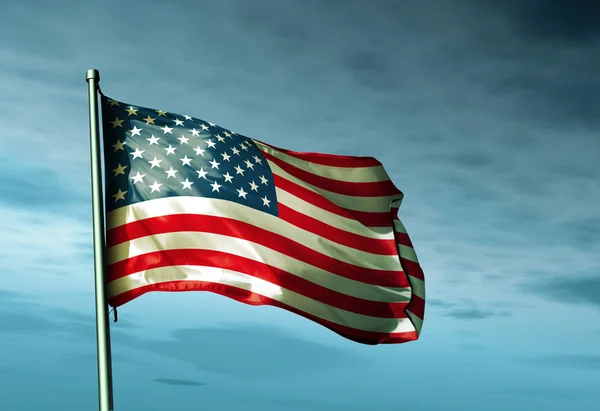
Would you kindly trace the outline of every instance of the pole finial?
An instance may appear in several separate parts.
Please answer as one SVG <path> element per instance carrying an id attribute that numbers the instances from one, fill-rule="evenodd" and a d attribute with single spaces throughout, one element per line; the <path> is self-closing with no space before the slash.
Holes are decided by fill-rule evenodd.
<path id="1" fill-rule="evenodd" d="M 88 69 L 86 75 L 86 82 L 90 82 L 88 81 L 94 78 L 97 83 L 100 81 L 100 75 L 98 70 L 94 69 Z"/>

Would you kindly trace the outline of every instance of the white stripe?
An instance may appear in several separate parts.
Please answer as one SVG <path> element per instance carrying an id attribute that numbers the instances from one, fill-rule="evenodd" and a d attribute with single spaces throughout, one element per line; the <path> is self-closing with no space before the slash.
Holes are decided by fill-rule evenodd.
<path id="1" fill-rule="evenodd" d="M 424 281 L 413 276 L 409 275 L 407 275 L 409 282 L 410 282 L 413 294 L 419 297 L 424 300 L 425 300 L 425 285 Z"/>
<path id="2" fill-rule="evenodd" d="M 423 321 L 424 320 L 413 313 L 407 310 L 406 311 L 406 312 L 408 316 L 414 325 L 414 327 L 419 334 L 420 334 L 422 327 Z"/>
<path id="3" fill-rule="evenodd" d="M 372 212 L 390 212 L 392 201 L 397 200 L 402 194 L 397 194 L 385 196 L 373 197 L 365 197 L 349 196 L 331 192 L 312 185 L 291 175 L 282 169 L 276 164 L 267 160 L 273 174 L 275 174 L 323 196 L 338 206 L 346 209 L 359 211 Z M 392 218 L 390 213 L 390 219 Z"/>
<path id="4" fill-rule="evenodd" d="M 233 254 L 266 264 L 285 271 L 314 283 L 338 292 L 355 297 L 374 301 L 395 302 L 407 302 L 412 294 L 409 288 L 375 286 L 350 279 L 334 274 L 278 252 L 264 246 L 241 239 L 217 234 L 176 232 L 143 237 L 108 248 L 106 257 L 108 265 L 133 257 L 156 251 L 183 249 L 199 249 L 223 252 Z"/>
<path id="5" fill-rule="evenodd" d="M 394 240 L 394 235 L 392 227 L 366 227 L 356 220 L 341 216 L 315 206 L 278 187 L 277 186 L 276 191 L 278 202 L 287 206 L 298 212 L 302 213 L 329 225 L 343 230 L 348 232 L 375 239 L 390 240 Z"/>
<path id="6" fill-rule="evenodd" d="M 398 245 L 398 249 L 400 257 L 414 262 L 418 264 L 418 261 L 416 253 L 414 249 L 414 248 L 399 244 Z"/>
<path id="7" fill-rule="evenodd" d="M 381 255 L 367 252 L 340 244 L 317 235 L 307 230 L 302 229 L 275 216 L 226 200 L 201 197 L 180 197 L 168 197 L 160 200 L 170 199 L 169 203 L 172 207 L 159 207 L 158 204 L 164 206 L 164 202 L 157 200 L 142 202 L 129 207 L 134 207 L 136 211 L 128 217 L 133 217 L 133 221 L 155 216 L 159 209 L 166 215 L 185 213 L 229 218 L 256 226 L 287 238 L 337 260 L 366 268 L 386 270 L 401 270 L 400 260 L 397 255 Z M 113 221 L 113 215 L 109 214 L 107 220 Z"/>
<path id="8" fill-rule="evenodd" d="M 286 304 L 309 314 L 334 323 L 365 331 L 382 332 L 408 332 L 416 330 L 408 318 L 382 318 L 363 315 L 351 312 L 325 304 L 258 278 L 242 273 L 230 270 L 211 267 L 187 266 L 176 266 L 149 270 L 123 277 L 108 284 L 108 293 L 110 298 L 127 291 L 150 284 L 172 281 L 203 281 L 230 285 L 268 297 Z"/>
<path id="9" fill-rule="evenodd" d="M 319 164 L 294 157 L 285 153 L 281 152 L 258 141 L 253 140 L 259 149 L 289 164 L 315 175 L 345 182 L 377 182 L 390 180 L 388 175 L 383 166 L 359 167 L 338 167 Z"/>
<path id="10" fill-rule="evenodd" d="M 407 232 L 402 222 L 398 219 L 394 219 L 393 221 L 393 225 L 396 232 L 407 234 Z"/>

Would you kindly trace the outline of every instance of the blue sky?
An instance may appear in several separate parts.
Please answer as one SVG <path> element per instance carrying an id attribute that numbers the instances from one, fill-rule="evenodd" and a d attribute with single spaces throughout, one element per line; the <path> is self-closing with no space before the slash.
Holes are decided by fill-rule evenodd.
<path id="1" fill-rule="evenodd" d="M 192 115 L 290 150 L 377 156 L 406 197 L 399 212 L 410 234 L 426 275 L 428 303 L 421 340 L 409 344 L 373 347 L 352 343 L 301 317 L 270 307 L 250 307 L 210 293 L 148 294 L 119 309 L 119 322 L 112 325 L 116 410 L 366 410 L 370 409 L 453 410 L 596 410 L 600 403 L 600 210 L 600 151 L 599 10 L 589 1 L 579 1 L 577 10 L 566 1 L 519 0 L 451 1 L 268 0 L 40 2 L 0 0 L 0 243 L 0 409 L 16 411 L 38 409 L 84 410 L 97 408 L 86 69 L 98 68 L 105 94 L 133 104 Z"/>

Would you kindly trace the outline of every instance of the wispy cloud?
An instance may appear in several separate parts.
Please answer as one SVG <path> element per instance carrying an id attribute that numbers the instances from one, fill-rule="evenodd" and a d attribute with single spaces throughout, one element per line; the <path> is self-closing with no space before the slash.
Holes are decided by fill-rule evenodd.
<path id="1" fill-rule="evenodd" d="M 531 292 L 552 300 L 567 303 L 571 303 L 591 305 L 600 308 L 600 270 L 595 276 L 581 277 L 577 277 L 569 276 L 549 279 L 526 285 L 526 289 Z"/>
<path id="2" fill-rule="evenodd" d="M 517 359 L 519 363 L 527 365 L 554 368 L 569 368 L 577 370 L 592 371 L 600 371 L 600 356 L 596 355 L 586 355 L 564 354 L 558 354 L 554 355 L 548 355 L 535 357 L 519 358 Z"/>
<path id="3" fill-rule="evenodd" d="M 504 317 L 512 315 L 506 311 L 497 311 L 487 310 L 476 308 L 462 308 L 448 311 L 443 315 L 451 317 L 462 320 L 476 320 L 487 319 L 491 317 L 501 316 Z"/>
<path id="4" fill-rule="evenodd" d="M 182 379 L 166 378 L 156 378 L 152 380 L 154 381 L 163 384 L 174 386 L 198 387 L 208 385 L 205 383 L 199 382 L 191 380 Z"/>
<path id="5" fill-rule="evenodd" d="M 274 326 L 266 326 L 258 324 L 243 324 L 239 323 L 214 327 L 175 330 L 169 340 L 140 339 L 130 335 L 115 335 L 115 343 L 125 346 L 132 346 L 189 364 L 202 371 L 241 378 L 276 378 L 280 375 L 307 374 L 333 369 L 344 368 L 363 361 L 362 356 L 353 352 L 301 339 L 280 331 Z M 228 355 L 221 355 L 224 351 Z"/>

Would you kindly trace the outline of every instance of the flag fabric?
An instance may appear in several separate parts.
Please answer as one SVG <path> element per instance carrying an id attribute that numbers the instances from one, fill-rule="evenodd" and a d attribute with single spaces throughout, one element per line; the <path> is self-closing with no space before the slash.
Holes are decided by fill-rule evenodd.
<path id="1" fill-rule="evenodd" d="M 117 307 L 149 291 L 211 291 L 250 305 L 269 305 L 282 308 L 312 320 L 349 339 L 366 344 L 399 343 L 416 340 L 421 330 L 425 304 L 424 277 L 411 242 L 397 214 L 403 195 L 393 184 L 380 162 L 373 158 L 295 152 L 275 147 L 194 117 L 126 104 L 101 95 L 104 151 L 107 293 L 110 305 Z"/>

